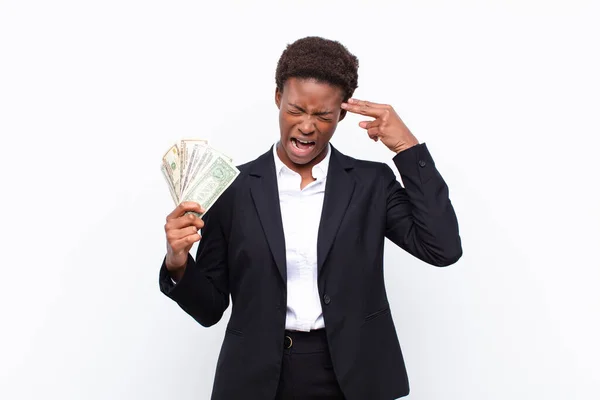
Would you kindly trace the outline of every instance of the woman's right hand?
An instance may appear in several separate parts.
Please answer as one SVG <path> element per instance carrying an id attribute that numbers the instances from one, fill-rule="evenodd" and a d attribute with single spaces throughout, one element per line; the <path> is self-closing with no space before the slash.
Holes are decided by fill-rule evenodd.
<path id="1" fill-rule="evenodd" d="M 176 207 L 167 217 L 165 227 L 167 242 L 167 248 L 166 267 L 173 279 L 177 282 L 183 275 L 187 262 L 189 252 L 194 243 L 200 240 L 202 236 L 197 232 L 204 227 L 204 223 L 202 219 L 193 214 L 185 214 L 188 212 L 195 212 L 201 214 L 205 211 L 198 203 L 192 202 L 183 202 Z"/>

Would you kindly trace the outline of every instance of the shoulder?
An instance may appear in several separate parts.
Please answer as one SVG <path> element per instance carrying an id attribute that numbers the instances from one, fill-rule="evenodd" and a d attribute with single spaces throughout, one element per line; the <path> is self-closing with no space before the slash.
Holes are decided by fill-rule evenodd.
<path id="1" fill-rule="evenodd" d="M 343 167 L 348 170 L 352 170 L 353 173 L 362 176 L 369 177 L 373 177 L 385 174 L 389 171 L 391 172 L 390 167 L 386 163 L 355 158 L 344 154 L 336 150 L 334 152 L 335 156 Z"/>
<path id="2" fill-rule="evenodd" d="M 255 159 L 236 166 L 239 171 L 239 174 L 235 180 L 227 190 L 227 194 L 230 196 L 248 184 L 250 176 L 258 173 L 262 173 L 272 165 L 274 166 L 272 148 L 269 148 L 269 150 Z"/>
<path id="3" fill-rule="evenodd" d="M 273 148 L 271 145 L 266 152 L 256 158 L 252 160 L 237 166 L 241 173 L 250 173 L 258 169 L 263 169 L 270 165 L 274 165 L 273 154 Z"/>

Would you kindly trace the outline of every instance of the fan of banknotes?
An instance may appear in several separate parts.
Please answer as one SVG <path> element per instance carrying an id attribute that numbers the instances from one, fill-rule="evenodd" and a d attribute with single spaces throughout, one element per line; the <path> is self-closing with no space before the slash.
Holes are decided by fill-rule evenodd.
<path id="1" fill-rule="evenodd" d="M 198 203 L 207 211 L 233 182 L 239 174 L 239 170 L 235 166 L 230 158 L 209 146 L 207 140 L 181 140 L 172 146 L 163 156 L 161 170 L 167 182 L 172 197 L 176 205 L 186 201 L 192 201 Z"/>

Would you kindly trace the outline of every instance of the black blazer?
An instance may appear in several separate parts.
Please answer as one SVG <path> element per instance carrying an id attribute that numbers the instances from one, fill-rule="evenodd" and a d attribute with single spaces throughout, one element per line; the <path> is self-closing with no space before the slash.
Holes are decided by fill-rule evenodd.
<path id="1" fill-rule="evenodd" d="M 334 370 L 345 397 L 350 400 L 388 400 L 408 395 L 409 384 L 384 285 L 383 264 L 384 241 L 386 237 L 417 258 L 436 266 L 446 266 L 456 262 L 462 255 L 457 219 L 448 196 L 448 188 L 437 170 L 425 144 L 420 144 L 398 154 L 393 158 L 404 182 L 404 189 L 386 164 L 353 159 L 332 148 L 318 238 L 318 286 Z M 273 155 L 272 149 L 255 160 L 239 167 L 241 174 L 204 217 L 205 225 L 195 261 L 190 255 L 186 270 L 181 280 L 174 286 L 163 262 L 160 272 L 160 290 L 206 328 L 219 321 L 232 298 L 232 309 L 216 369 L 212 398 L 226 400 L 245 399 L 274 400 L 278 384 L 283 354 L 286 311 L 286 254 Z"/>

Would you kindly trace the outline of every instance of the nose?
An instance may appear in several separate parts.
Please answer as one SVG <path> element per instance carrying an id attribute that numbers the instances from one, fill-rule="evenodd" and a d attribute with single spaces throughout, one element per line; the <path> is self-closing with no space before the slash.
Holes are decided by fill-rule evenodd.
<path id="1" fill-rule="evenodd" d="M 315 130 L 315 127 L 311 117 L 310 116 L 305 118 L 304 118 L 302 122 L 298 125 L 298 129 L 302 135 L 308 135 L 312 134 Z"/>

